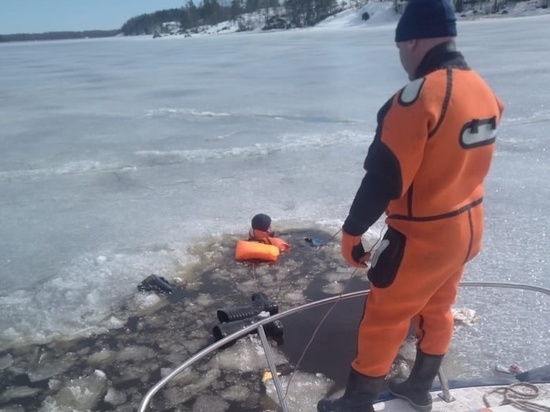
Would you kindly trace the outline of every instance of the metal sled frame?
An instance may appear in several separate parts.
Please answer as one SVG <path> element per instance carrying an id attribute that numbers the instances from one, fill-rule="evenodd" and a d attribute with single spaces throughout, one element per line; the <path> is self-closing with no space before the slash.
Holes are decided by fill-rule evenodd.
<path id="1" fill-rule="evenodd" d="M 361 291 L 348 293 L 339 295 L 305 304 L 265 318 L 242 329 L 218 341 L 207 347 L 190 358 L 153 386 L 144 397 L 138 409 L 138 412 L 145 412 L 153 396 L 171 380 L 177 375 L 190 366 L 207 355 L 229 343 L 238 339 L 254 331 L 258 332 L 272 377 L 280 404 L 283 412 L 290 412 L 285 401 L 285 394 L 278 377 L 272 350 L 264 330 L 264 325 L 302 311 L 333 303 L 337 301 L 357 298 L 366 296 L 370 293 L 369 289 Z M 503 283 L 493 282 L 462 282 L 459 287 L 484 287 L 518 289 L 539 292 L 550 296 L 550 290 L 540 287 L 522 284 Z M 454 400 L 450 393 L 447 379 L 440 368 L 438 376 L 441 383 L 442 392 L 439 396 L 447 402 L 451 402 Z"/>

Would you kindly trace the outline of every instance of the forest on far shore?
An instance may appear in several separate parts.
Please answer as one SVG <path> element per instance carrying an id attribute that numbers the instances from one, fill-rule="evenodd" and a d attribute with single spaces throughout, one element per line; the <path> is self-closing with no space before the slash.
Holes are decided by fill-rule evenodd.
<path id="1" fill-rule="evenodd" d="M 110 37 L 117 36 L 120 32 L 120 28 L 115 30 L 98 30 L 76 31 L 70 31 L 50 32 L 31 34 L 33 33 L 24 33 L 14 34 L 0 35 L 0 42 L 25 41 L 55 40 L 70 39 L 78 39 L 93 38 Z"/>
<path id="2" fill-rule="evenodd" d="M 187 0 L 187 4 L 179 8 L 161 10 L 129 18 L 119 29 L 105 30 L 66 31 L 39 33 L 24 33 L 0 35 L 0 42 L 77 39 L 111 37 L 119 35 L 125 36 L 159 34 L 170 31 L 169 26 L 177 26 L 178 35 L 191 32 L 199 27 L 210 26 L 226 21 L 235 21 L 238 25 L 239 31 L 245 31 L 254 29 L 245 16 L 256 15 L 261 16 L 264 21 L 263 30 L 311 27 L 330 16 L 349 8 L 359 9 L 367 4 L 370 0 L 201 0 L 197 7 L 192 0 Z M 507 14 L 507 7 L 519 2 L 532 3 L 537 8 L 548 8 L 550 0 L 452 0 L 458 14 L 468 10 L 481 14 Z M 393 2 L 396 12 L 401 13 L 409 0 L 386 0 Z M 363 19 L 369 19 L 367 14 Z"/>

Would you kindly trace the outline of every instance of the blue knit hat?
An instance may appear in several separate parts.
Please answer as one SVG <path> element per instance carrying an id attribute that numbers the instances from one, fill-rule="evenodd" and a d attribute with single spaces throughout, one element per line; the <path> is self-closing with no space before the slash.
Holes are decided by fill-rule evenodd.
<path id="1" fill-rule="evenodd" d="M 415 39 L 445 37 L 453 37 L 457 35 L 456 20 L 454 9 L 449 0 L 410 0 L 403 13 L 397 25 L 395 36 L 395 41 L 400 42 Z"/>

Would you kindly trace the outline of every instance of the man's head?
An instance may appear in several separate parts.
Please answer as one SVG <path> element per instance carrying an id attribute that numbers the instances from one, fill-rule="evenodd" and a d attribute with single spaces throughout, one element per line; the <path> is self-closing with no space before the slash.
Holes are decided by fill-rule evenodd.
<path id="1" fill-rule="evenodd" d="M 403 13 L 397 25 L 395 36 L 395 40 L 400 52 L 400 56 L 403 67 L 408 74 L 411 80 L 415 79 L 416 70 L 421 61 L 429 50 L 436 45 L 454 38 L 457 34 L 456 23 L 456 19 L 453 7 L 449 0 L 410 0 Z"/>
<path id="2" fill-rule="evenodd" d="M 274 232 L 272 228 L 272 221 L 270 217 L 265 214 L 261 213 L 256 215 L 252 218 L 251 227 L 249 234 L 250 238 L 259 239 L 263 239 L 267 237 L 271 237 L 274 236 Z"/>
<path id="3" fill-rule="evenodd" d="M 254 216 L 251 223 L 252 227 L 252 229 L 258 230 L 266 232 L 270 231 L 271 225 L 271 219 L 268 215 L 260 213 Z"/>

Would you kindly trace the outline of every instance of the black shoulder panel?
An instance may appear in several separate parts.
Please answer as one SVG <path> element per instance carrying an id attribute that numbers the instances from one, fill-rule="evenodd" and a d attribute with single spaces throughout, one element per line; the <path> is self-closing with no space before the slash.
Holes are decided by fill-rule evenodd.
<path id="1" fill-rule="evenodd" d="M 375 175 L 377 180 L 383 183 L 383 188 L 387 195 L 391 199 L 396 199 L 401 196 L 402 186 L 402 177 L 400 166 L 398 160 L 391 150 L 381 140 L 381 135 L 385 118 L 392 105 L 393 97 L 384 104 L 384 105 L 379 111 L 377 117 L 378 124 L 374 140 L 369 148 L 367 156 L 364 162 L 364 167 L 367 172 Z"/>

